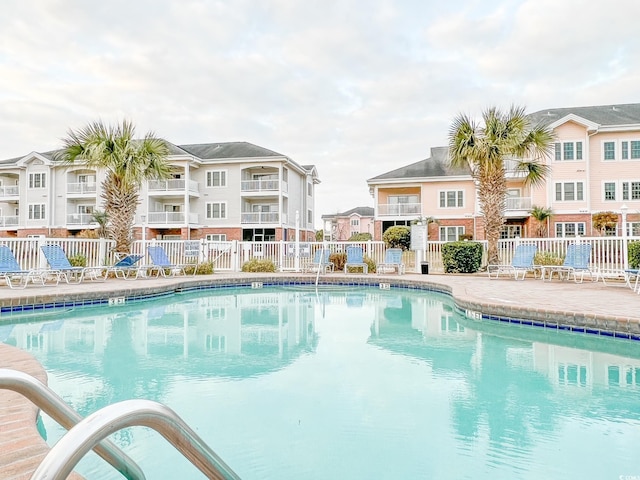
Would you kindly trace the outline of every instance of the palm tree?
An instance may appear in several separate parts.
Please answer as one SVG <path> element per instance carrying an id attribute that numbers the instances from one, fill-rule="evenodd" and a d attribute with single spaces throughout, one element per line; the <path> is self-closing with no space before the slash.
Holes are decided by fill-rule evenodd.
<path id="1" fill-rule="evenodd" d="M 488 244 L 488 260 L 490 264 L 499 263 L 498 242 L 504 220 L 504 209 L 507 191 L 505 173 L 507 160 L 515 162 L 508 168 L 525 174 L 524 181 L 526 185 L 537 185 L 543 182 L 549 170 L 549 165 L 540 161 L 549 154 L 553 145 L 554 135 L 551 129 L 541 124 L 532 126 L 522 107 L 512 106 L 508 112 L 502 112 L 495 108 L 491 108 L 483 112 L 483 126 L 462 113 L 455 119 L 450 129 L 449 138 L 449 159 L 452 166 L 457 167 L 468 166 L 477 185 L 480 206 L 483 213 L 485 234 Z"/>
<path id="2" fill-rule="evenodd" d="M 538 223 L 536 227 L 536 235 L 539 237 L 545 237 L 547 234 L 547 228 L 546 224 L 548 220 L 553 214 L 552 209 L 538 206 L 533 206 L 530 212 L 532 218 L 534 218 Z"/>
<path id="3" fill-rule="evenodd" d="M 101 122 L 95 122 L 77 131 L 69 130 L 67 138 L 63 140 L 64 146 L 56 155 L 57 160 L 67 164 L 82 162 L 86 167 L 106 170 L 106 177 L 102 184 L 102 198 L 104 202 L 104 212 L 109 221 L 108 230 L 109 237 L 116 241 L 115 250 L 119 252 L 129 252 L 132 239 L 131 233 L 136 210 L 139 203 L 139 190 L 142 182 L 151 179 L 165 179 L 170 177 L 170 167 L 167 161 L 169 149 L 165 141 L 156 137 L 150 131 L 141 139 L 134 139 L 135 129 L 132 123 L 123 120 L 122 124 L 114 126 L 106 126 Z"/>

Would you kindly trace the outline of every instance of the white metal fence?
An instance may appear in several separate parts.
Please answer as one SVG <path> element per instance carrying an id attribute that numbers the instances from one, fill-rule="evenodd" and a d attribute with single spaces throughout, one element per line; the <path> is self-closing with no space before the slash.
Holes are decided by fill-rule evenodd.
<path id="1" fill-rule="evenodd" d="M 244 263 L 253 259 L 268 259 L 274 262 L 280 272 L 294 272 L 306 270 L 311 263 L 317 249 L 328 248 L 331 253 L 344 253 L 349 245 L 362 246 L 365 255 L 375 263 L 382 263 L 386 248 L 383 242 L 368 241 L 364 242 L 242 242 L 238 241 L 220 242 L 173 240 L 151 240 L 145 242 L 139 241 L 133 242 L 132 253 L 145 254 L 147 244 L 163 245 L 172 263 L 212 263 L 216 272 L 239 272 Z M 500 263 L 509 264 L 512 260 L 516 245 L 520 243 L 532 243 L 538 246 L 538 251 L 563 258 L 570 243 L 588 243 L 592 244 L 591 257 L 591 266 L 604 274 L 617 274 L 628 266 L 627 245 L 631 242 L 640 242 L 640 236 L 630 237 L 531 238 L 503 240 L 499 242 Z M 2 238 L 0 243 L 9 246 L 23 269 L 45 268 L 47 263 L 39 248 L 42 244 L 59 244 L 68 256 L 84 256 L 87 266 L 99 266 L 114 264 L 118 257 L 113 250 L 114 242 L 106 239 L 41 238 Z M 442 246 L 445 242 L 430 242 L 421 258 L 429 264 L 429 273 L 443 273 Z M 420 265 L 416 265 L 416 252 L 408 251 L 402 255 L 407 272 L 420 272 Z M 482 242 L 484 246 L 483 266 L 486 263 L 486 242 Z"/>

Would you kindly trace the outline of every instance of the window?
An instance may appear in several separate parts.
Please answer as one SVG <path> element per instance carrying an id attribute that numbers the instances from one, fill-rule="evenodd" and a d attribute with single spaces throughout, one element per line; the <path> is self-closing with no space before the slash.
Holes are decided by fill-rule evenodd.
<path id="1" fill-rule="evenodd" d="M 79 214 L 93 214 L 96 208 L 92 205 L 78 205 L 78 209 L 77 209 Z"/>
<path id="2" fill-rule="evenodd" d="M 561 223 L 555 223 L 556 237 L 566 237 L 585 236 L 585 222 L 561 222 Z"/>
<path id="3" fill-rule="evenodd" d="M 583 160 L 583 145 L 581 141 L 577 142 L 558 142 L 554 144 L 555 156 L 555 161 L 566 160 Z"/>
<path id="4" fill-rule="evenodd" d="M 307 222 L 309 225 L 313 224 L 313 214 L 312 210 L 309 209 L 307 212 Z"/>
<path id="5" fill-rule="evenodd" d="M 616 186 L 615 182 L 605 182 L 604 185 L 604 200 L 607 201 L 615 201 L 616 199 Z"/>
<path id="6" fill-rule="evenodd" d="M 226 218 L 226 202 L 214 202 L 206 204 L 206 218 L 211 219 L 222 219 Z"/>
<path id="7" fill-rule="evenodd" d="M 603 156 L 604 160 L 615 160 L 615 142 L 603 142 Z"/>
<path id="8" fill-rule="evenodd" d="M 630 236 L 640 236 L 640 222 L 628 222 L 627 225 L 627 234 Z"/>
<path id="9" fill-rule="evenodd" d="M 464 190 L 453 190 L 451 191 L 443 191 L 439 192 L 440 208 L 459 208 L 464 206 Z"/>
<path id="10" fill-rule="evenodd" d="M 522 225 L 503 225 L 500 236 L 501 239 L 512 239 L 518 237 L 522 237 Z"/>
<path id="11" fill-rule="evenodd" d="M 307 183 L 307 194 L 308 196 L 312 196 L 313 192 L 313 187 L 311 183 Z"/>
<path id="12" fill-rule="evenodd" d="M 206 237 L 206 241 L 211 242 L 225 242 L 226 240 L 226 234 L 207 234 Z"/>
<path id="13" fill-rule="evenodd" d="M 458 241 L 460 235 L 465 233 L 465 226 L 448 226 L 446 227 L 439 227 L 439 233 L 440 241 L 445 241 L 449 242 L 454 241 Z"/>
<path id="14" fill-rule="evenodd" d="M 623 200 L 640 200 L 640 182 L 622 182 L 622 194 Z"/>
<path id="15" fill-rule="evenodd" d="M 226 171 L 222 170 L 218 171 L 208 171 L 206 177 L 207 187 L 226 187 Z"/>
<path id="16" fill-rule="evenodd" d="M 351 227 L 358 227 L 359 225 L 359 218 L 352 218 L 350 222 Z"/>
<path id="17" fill-rule="evenodd" d="M 624 160 L 629 159 L 629 142 L 625 141 L 624 140 L 621 144 L 621 158 Z"/>
<path id="18" fill-rule="evenodd" d="M 45 219 L 45 204 L 30 204 L 29 207 L 28 218 L 31 220 L 41 220 Z"/>
<path id="19" fill-rule="evenodd" d="M 631 159 L 640 159 L 640 141 L 631 141 Z"/>
<path id="20" fill-rule="evenodd" d="M 563 183 L 555 183 L 555 201 L 584 201 L 584 187 L 583 182 L 565 182 Z"/>
<path id="21" fill-rule="evenodd" d="M 29 174 L 29 188 L 46 188 L 46 173 L 31 173 L 33 174 Z"/>

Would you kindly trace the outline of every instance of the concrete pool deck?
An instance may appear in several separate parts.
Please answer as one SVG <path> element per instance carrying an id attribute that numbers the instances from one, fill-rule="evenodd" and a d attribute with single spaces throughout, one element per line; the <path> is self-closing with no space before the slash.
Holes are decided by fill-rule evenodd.
<path id="1" fill-rule="evenodd" d="M 364 275 L 335 273 L 320 277 L 322 281 L 334 283 L 368 284 L 388 283 L 406 286 L 421 285 L 450 293 L 460 308 L 501 316 L 518 318 L 565 319 L 598 327 L 640 333 L 640 297 L 622 283 L 585 282 L 581 284 L 556 280 L 549 282 L 531 278 L 521 281 L 510 279 L 489 280 L 486 275 Z M 282 274 L 236 274 L 218 273 L 204 276 L 131 280 L 110 279 L 105 282 L 86 281 L 81 284 L 50 286 L 46 287 L 30 286 L 22 291 L 0 286 L 0 306 L 34 305 L 116 297 L 133 297 L 170 291 L 186 287 L 254 281 L 267 283 L 296 282 L 314 283 L 316 275 L 288 273 Z M 49 449 L 36 428 L 37 408 L 21 395 L 0 389 L 0 478 L 7 480 L 28 479 Z M 46 373 L 40 364 L 27 352 L 0 343 L 0 368 L 13 368 L 32 375 L 46 383 Z M 0 325 L 11 318 L 3 312 L 0 316 Z"/>

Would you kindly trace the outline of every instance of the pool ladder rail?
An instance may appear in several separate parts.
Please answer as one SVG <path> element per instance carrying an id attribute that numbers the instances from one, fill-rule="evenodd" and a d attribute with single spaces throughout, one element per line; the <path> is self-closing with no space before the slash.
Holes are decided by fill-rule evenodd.
<path id="1" fill-rule="evenodd" d="M 148 400 L 127 400 L 107 406 L 84 418 L 65 403 L 63 399 L 45 385 L 30 375 L 11 369 L 0 369 L 0 388 L 14 391 L 24 396 L 68 431 L 50 450 L 32 475 L 31 480 L 64 480 L 89 450 L 93 450 L 129 480 L 146 480 L 143 471 L 135 462 L 106 437 L 124 428 L 135 426 L 146 426 L 157 431 L 197 468 L 211 480 L 240 480 L 239 476 L 170 408 L 160 403 Z"/>

